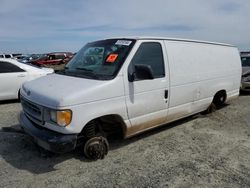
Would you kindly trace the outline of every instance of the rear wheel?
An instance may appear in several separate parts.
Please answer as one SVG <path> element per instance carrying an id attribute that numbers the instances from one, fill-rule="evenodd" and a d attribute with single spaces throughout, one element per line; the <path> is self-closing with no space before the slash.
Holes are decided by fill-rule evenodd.
<path id="1" fill-rule="evenodd" d="M 215 107 L 220 107 L 224 105 L 226 100 L 226 96 L 225 92 L 220 92 L 216 94 L 214 98 L 213 103 L 217 106 Z"/>
<path id="2" fill-rule="evenodd" d="M 20 101 L 20 90 L 19 88 L 18 95 L 18 101 Z"/>
<path id="3" fill-rule="evenodd" d="M 216 93 L 214 97 L 212 102 L 206 110 L 201 113 L 202 114 L 209 114 L 215 111 L 217 111 L 215 110 L 225 105 L 226 98 L 227 96 L 226 97 L 226 92 L 224 91 L 220 91 Z"/>

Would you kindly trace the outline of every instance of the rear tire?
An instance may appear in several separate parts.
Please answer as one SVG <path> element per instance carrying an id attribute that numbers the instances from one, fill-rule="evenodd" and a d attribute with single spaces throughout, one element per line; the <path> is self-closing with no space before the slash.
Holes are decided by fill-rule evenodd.
<path id="1" fill-rule="evenodd" d="M 225 105 L 225 103 L 227 96 L 225 91 L 221 90 L 222 91 L 217 92 L 214 97 L 212 102 L 206 110 L 201 113 L 201 114 L 206 115 L 204 114 L 209 114 L 216 111 L 216 109 L 217 109 Z"/>
<path id="2" fill-rule="evenodd" d="M 18 95 L 18 100 L 20 103 L 20 90 L 19 88 Z"/>
<path id="3" fill-rule="evenodd" d="M 226 98 L 226 94 L 223 92 L 216 94 L 214 98 L 213 102 L 216 106 L 217 107 L 223 107 L 221 106 L 225 105 Z"/>

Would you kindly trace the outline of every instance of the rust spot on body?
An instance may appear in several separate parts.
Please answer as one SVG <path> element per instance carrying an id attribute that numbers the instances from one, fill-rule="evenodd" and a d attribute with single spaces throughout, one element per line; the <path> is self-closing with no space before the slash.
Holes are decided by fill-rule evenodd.
<path id="1" fill-rule="evenodd" d="M 127 128 L 126 136 L 125 136 L 126 138 L 131 137 L 142 132 L 146 131 L 159 126 L 164 124 L 167 123 L 166 117 L 163 117 L 156 119 L 142 123 L 133 125 L 132 126 Z"/>
<path id="2" fill-rule="evenodd" d="M 171 115 L 164 117 L 158 118 L 153 120 L 138 124 L 132 125 L 131 127 L 127 127 L 126 129 L 125 138 L 128 138 L 136 135 L 141 133 L 152 129 L 155 128 L 159 127 L 171 122 L 187 117 L 193 114 L 195 114 L 188 111 L 180 111 L 182 112 L 175 113 Z"/>

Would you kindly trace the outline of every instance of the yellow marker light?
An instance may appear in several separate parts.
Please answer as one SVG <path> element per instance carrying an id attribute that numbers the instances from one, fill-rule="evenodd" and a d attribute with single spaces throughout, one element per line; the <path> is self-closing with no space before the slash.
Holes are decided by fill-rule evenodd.
<path id="1" fill-rule="evenodd" d="M 61 126 L 66 126 L 70 124 L 72 117 L 72 112 L 69 110 L 65 110 L 63 111 L 57 111 L 57 124 Z"/>

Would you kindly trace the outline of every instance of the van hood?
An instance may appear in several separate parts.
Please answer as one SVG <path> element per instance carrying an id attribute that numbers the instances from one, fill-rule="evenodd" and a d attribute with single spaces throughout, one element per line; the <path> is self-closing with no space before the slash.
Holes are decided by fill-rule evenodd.
<path id="1" fill-rule="evenodd" d="M 21 95 L 27 99 L 35 103 L 45 106 L 53 108 L 60 107 L 64 107 L 97 101 L 117 97 L 124 96 L 124 91 L 122 77 L 118 76 L 112 80 L 104 81 L 88 79 L 55 74 L 52 74 L 26 83 L 22 85 L 21 91 Z"/>

